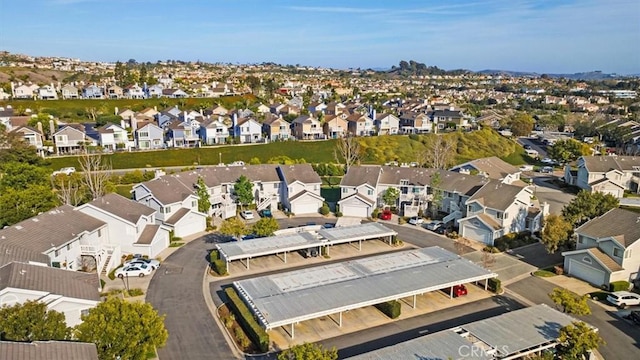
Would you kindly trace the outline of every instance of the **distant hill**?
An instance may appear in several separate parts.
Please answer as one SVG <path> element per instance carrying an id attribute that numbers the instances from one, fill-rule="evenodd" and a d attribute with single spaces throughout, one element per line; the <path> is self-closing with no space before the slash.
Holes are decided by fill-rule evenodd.
<path id="1" fill-rule="evenodd" d="M 65 83 L 82 80 L 86 81 L 90 79 L 90 75 L 83 73 L 78 73 L 48 69 L 27 68 L 15 67 L 0 67 L 0 83 L 11 82 L 9 81 L 28 83 L 40 84 L 40 85 L 60 82 Z"/>
<path id="2" fill-rule="evenodd" d="M 616 74 L 610 74 L 599 71 L 593 71 L 589 72 L 584 72 L 569 74 L 545 74 L 551 78 L 562 78 L 574 80 L 601 80 L 630 77 L 634 75 L 624 76 Z M 477 71 L 478 74 L 491 75 L 497 75 L 517 77 L 540 77 L 545 75 L 534 72 L 527 72 L 503 70 L 491 70 L 487 70 Z"/>

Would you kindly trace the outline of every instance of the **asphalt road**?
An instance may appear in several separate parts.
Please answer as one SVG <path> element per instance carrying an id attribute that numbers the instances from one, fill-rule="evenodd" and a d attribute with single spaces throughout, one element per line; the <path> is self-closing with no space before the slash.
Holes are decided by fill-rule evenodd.
<path id="1" fill-rule="evenodd" d="M 592 315 L 576 317 L 598 328 L 601 336 L 606 342 L 606 345 L 600 347 L 599 351 L 605 359 L 631 359 L 640 357 L 640 328 L 621 318 L 614 312 L 608 311 L 599 305 L 589 299 Z M 547 294 L 551 293 L 554 287 L 552 283 L 533 276 L 509 285 L 508 288 L 519 295 L 536 304 L 544 303 L 553 307 L 554 303 L 550 300 Z"/>
<path id="2" fill-rule="evenodd" d="M 531 138 L 526 138 L 522 137 L 517 140 L 522 146 L 527 145 L 531 146 L 532 149 L 538 152 L 539 156 L 541 159 L 547 157 L 546 148 L 546 147 L 535 139 Z"/>
<path id="3" fill-rule="evenodd" d="M 547 202 L 550 207 L 550 213 L 555 214 L 560 214 L 565 205 L 575 198 L 575 194 L 565 192 L 550 182 L 554 178 L 550 176 L 537 176 L 533 178 L 534 186 L 534 195 L 539 199 L 540 204 Z"/>
<path id="4" fill-rule="evenodd" d="M 158 355 L 161 360 L 180 359 L 236 359 L 229 347 L 220 329 L 215 323 L 204 299 L 202 281 L 207 262 L 205 258 L 209 250 L 213 248 L 212 244 L 201 238 L 190 242 L 168 257 L 153 277 L 148 288 L 146 300 L 161 314 L 166 314 L 165 326 L 170 334 L 166 346 L 158 350 Z"/>

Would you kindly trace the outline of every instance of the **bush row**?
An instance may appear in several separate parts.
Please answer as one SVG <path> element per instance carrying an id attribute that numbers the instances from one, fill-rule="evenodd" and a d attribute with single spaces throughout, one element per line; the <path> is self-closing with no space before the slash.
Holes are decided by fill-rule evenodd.
<path id="1" fill-rule="evenodd" d="M 401 306 L 400 302 L 394 300 L 374 305 L 376 306 L 375 307 L 389 317 L 389 318 L 394 319 L 400 316 L 401 312 Z"/>
<path id="2" fill-rule="evenodd" d="M 490 278 L 488 281 L 488 286 L 489 290 L 494 292 L 496 293 L 500 293 L 501 291 L 501 282 L 499 279 L 495 278 Z"/>
<path id="3" fill-rule="evenodd" d="M 239 296 L 233 287 L 229 287 L 224 290 L 229 300 L 229 305 L 232 311 L 236 314 L 236 318 L 245 332 L 255 345 L 263 352 L 267 352 L 269 348 L 269 336 L 256 320 L 251 312 Z"/>
<path id="4" fill-rule="evenodd" d="M 227 262 L 221 259 L 220 258 L 218 250 L 212 250 L 209 255 L 209 260 L 211 265 L 211 269 L 219 275 L 227 275 Z"/>
<path id="5" fill-rule="evenodd" d="M 630 287 L 630 283 L 627 281 L 616 281 L 610 283 L 609 289 L 611 292 L 620 291 L 628 291 Z"/>

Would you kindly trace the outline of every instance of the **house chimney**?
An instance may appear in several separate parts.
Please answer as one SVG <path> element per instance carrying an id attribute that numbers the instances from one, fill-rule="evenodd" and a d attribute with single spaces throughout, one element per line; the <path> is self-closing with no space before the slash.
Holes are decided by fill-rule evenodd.
<path id="1" fill-rule="evenodd" d="M 38 122 L 37 125 L 37 129 L 42 135 L 43 133 L 43 129 L 42 122 Z"/>
<path id="2" fill-rule="evenodd" d="M 115 107 L 114 110 L 114 115 L 118 115 L 119 111 L 118 107 Z"/>
<path id="3" fill-rule="evenodd" d="M 157 111 L 157 106 L 155 106 L 153 107 L 154 111 Z"/>
<path id="4" fill-rule="evenodd" d="M 131 124 L 132 132 L 135 132 L 137 129 L 137 125 L 138 119 L 134 117 L 132 117 L 131 120 Z"/>
<path id="5" fill-rule="evenodd" d="M 10 84 L 11 88 L 11 92 L 12 98 L 15 98 L 15 85 L 13 81 L 11 81 Z"/>
<path id="6" fill-rule="evenodd" d="M 49 123 L 50 133 L 50 139 L 53 139 L 53 135 L 56 131 L 55 127 L 55 123 L 54 123 L 53 119 L 50 119 Z"/>

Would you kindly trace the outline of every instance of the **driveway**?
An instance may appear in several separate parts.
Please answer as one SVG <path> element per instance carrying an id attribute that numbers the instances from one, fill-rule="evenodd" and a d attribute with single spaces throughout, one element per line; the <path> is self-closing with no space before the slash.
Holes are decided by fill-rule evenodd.
<path id="1" fill-rule="evenodd" d="M 560 214 L 563 207 L 575 198 L 575 194 L 565 192 L 555 185 L 549 182 L 554 177 L 546 176 L 538 176 L 533 178 L 534 186 L 534 194 L 538 199 L 540 203 L 548 202 L 550 209 L 550 213 L 555 214 Z"/>
<path id="2" fill-rule="evenodd" d="M 637 354 L 640 353 L 640 332 L 636 326 L 621 318 L 616 311 L 609 311 L 593 301 L 589 300 L 592 315 L 576 317 L 598 328 L 601 336 L 606 342 L 606 345 L 600 347 L 599 351 L 605 359 L 624 359 L 637 358 Z M 536 304 L 544 303 L 551 306 L 556 306 L 549 298 L 547 294 L 552 292 L 555 285 L 550 282 L 543 279 L 531 276 L 515 283 L 508 285 L 508 289 Z"/>
<path id="3" fill-rule="evenodd" d="M 146 299 L 161 314 L 166 315 L 165 325 L 169 333 L 169 337 L 166 346 L 158 350 L 158 356 L 161 360 L 176 359 L 236 359 L 220 329 L 215 322 L 203 296 L 203 277 L 207 262 L 205 257 L 214 246 L 205 236 L 187 243 L 165 260 L 150 282 Z"/>

